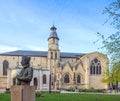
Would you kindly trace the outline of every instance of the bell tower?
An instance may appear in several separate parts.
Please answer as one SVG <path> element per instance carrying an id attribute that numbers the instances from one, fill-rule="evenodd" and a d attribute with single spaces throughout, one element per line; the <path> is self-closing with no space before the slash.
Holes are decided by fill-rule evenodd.
<path id="1" fill-rule="evenodd" d="M 57 28 L 53 25 L 50 29 L 51 30 L 50 35 L 48 39 L 48 57 L 47 55 L 48 61 L 48 65 L 47 65 L 50 71 L 51 77 L 51 89 L 55 89 L 56 76 L 56 72 L 58 64 L 58 63 L 60 60 L 60 56 L 59 43 L 59 39 L 57 35 L 57 31 L 56 33 Z"/>
<path id="2" fill-rule="evenodd" d="M 57 28 L 53 25 L 50 29 L 51 30 L 50 35 L 48 39 L 48 50 L 52 50 L 56 51 L 59 50 L 59 44 L 58 43 L 59 39 L 56 32 Z"/>

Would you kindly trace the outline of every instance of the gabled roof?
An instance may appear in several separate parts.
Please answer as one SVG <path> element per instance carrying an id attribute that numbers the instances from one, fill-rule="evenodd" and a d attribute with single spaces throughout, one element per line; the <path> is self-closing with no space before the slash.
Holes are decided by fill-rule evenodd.
<path id="1" fill-rule="evenodd" d="M 16 50 L 18 51 L 7 52 L 0 54 L 0 55 L 11 56 L 20 56 L 24 55 L 31 56 L 38 56 L 39 58 L 39 56 L 43 57 L 47 57 L 47 53 L 49 52 L 45 51 L 35 51 L 21 50 Z M 71 53 L 65 52 L 61 52 L 60 55 L 61 58 L 73 58 L 85 55 L 86 54 L 80 53 Z"/>

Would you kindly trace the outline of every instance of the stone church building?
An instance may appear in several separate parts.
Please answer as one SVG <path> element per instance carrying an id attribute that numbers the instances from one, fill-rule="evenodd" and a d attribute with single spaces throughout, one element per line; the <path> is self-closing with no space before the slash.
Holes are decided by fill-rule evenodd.
<path id="1" fill-rule="evenodd" d="M 107 68 L 108 68 L 108 58 L 103 54 L 98 52 L 94 52 L 86 54 L 81 53 L 77 53 L 61 52 L 61 50 L 59 48 L 59 38 L 56 31 L 58 29 L 54 26 L 53 26 L 49 29 L 51 30 L 50 35 L 48 38 L 48 50 L 46 51 L 28 51 L 20 50 L 9 52 L 4 53 L 0 54 L 0 90 L 4 90 L 11 87 L 11 85 L 16 85 L 16 76 L 20 71 L 22 67 L 21 64 L 21 56 L 26 55 L 31 57 L 31 61 L 30 62 L 32 67 L 34 71 L 33 76 L 33 78 L 30 85 L 34 85 L 35 86 L 37 90 L 55 90 L 58 88 L 69 88 L 71 87 L 84 88 L 82 89 L 86 88 L 87 89 L 92 87 L 98 89 L 105 89 L 109 86 L 106 84 L 101 82 L 101 78 L 104 70 Z"/>

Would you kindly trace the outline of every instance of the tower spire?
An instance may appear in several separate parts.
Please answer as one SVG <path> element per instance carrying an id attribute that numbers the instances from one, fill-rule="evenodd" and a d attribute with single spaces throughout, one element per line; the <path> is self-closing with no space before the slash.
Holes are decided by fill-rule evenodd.
<path id="1" fill-rule="evenodd" d="M 57 35 L 57 31 L 56 33 L 57 28 L 53 25 L 50 29 L 51 30 L 50 35 L 48 39 L 48 40 L 52 38 L 58 39 L 59 41 L 59 39 Z"/>

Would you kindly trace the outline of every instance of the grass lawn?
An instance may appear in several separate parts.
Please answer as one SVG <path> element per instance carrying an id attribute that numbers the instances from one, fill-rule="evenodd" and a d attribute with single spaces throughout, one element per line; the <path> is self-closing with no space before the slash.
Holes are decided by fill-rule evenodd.
<path id="1" fill-rule="evenodd" d="M 0 101 L 10 101 L 10 94 L 0 94 Z"/>
<path id="2" fill-rule="evenodd" d="M 95 94 L 42 94 L 43 97 L 41 98 L 37 98 L 36 101 L 120 101 L 120 95 L 109 95 Z"/>
<path id="3" fill-rule="evenodd" d="M 36 98 L 36 101 L 120 101 L 120 95 L 112 95 L 98 94 L 42 94 L 42 97 L 40 98 Z M 0 101 L 10 101 L 10 94 L 0 94 Z"/>

